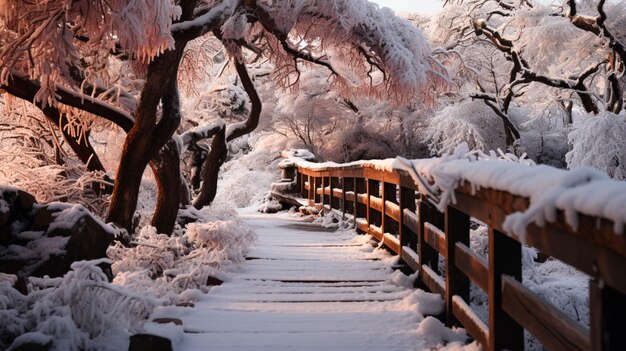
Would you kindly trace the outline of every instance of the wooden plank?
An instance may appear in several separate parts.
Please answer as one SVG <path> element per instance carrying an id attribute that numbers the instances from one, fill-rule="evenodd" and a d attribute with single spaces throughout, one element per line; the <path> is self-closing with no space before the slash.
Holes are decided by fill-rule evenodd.
<path id="1" fill-rule="evenodd" d="M 290 207 L 294 207 L 297 209 L 304 205 L 294 198 L 278 192 L 272 191 L 271 193 L 272 197 L 281 203 L 281 204 L 286 205 Z"/>
<path id="2" fill-rule="evenodd" d="M 445 296 L 445 283 L 442 277 L 437 274 L 433 269 L 426 265 L 421 265 L 422 269 L 420 275 L 421 280 L 425 285 L 432 293 L 436 293 Z"/>
<path id="3" fill-rule="evenodd" d="M 605 220 L 597 219 L 593 221 L 587 216 L 578 215 L 580 221 L 585 221 L 584 232 L 579 225 L 578 231 L 572 232 L 565 224 L 551 223 L 541 226 L 532 223 L 526 228 L 525 244 L 536 248 L 540 251 L 561 261 L 591 276 L 596 276 L 607 284 L 626 294 L 626 277 L 620 267 L 626 267 L 626 256 L 619 252 L 626 252 L 626 243 L 612 238 L 607 232 Z M 503 231 L 502 225 L 506 215 L 512 211 L 523 210 L 527 204 L 527 199 L 491 189 L 483 189 L 474 196 L 459 192 L 455 193 L 457 201 L 453 206 L 489 225 L 499 231 Z M 557 221 L 566 222 L 563 214 L 561 210 L 557 214 Z M 520 237 L 510 233 L 505 234 L 520 242 Z M 612 237 L 626 237 L 613 234 Z"/>
<path id="4" fill-rule="evenodd" d="M 382 198 L 375 196 L 370 195 L 370 208 L 382 213 L 383 209 L 383 205 Z"/>
<path id="5" fill-rule="evenodd" d="M 404 246 L 402 248 L 402 252 L 401 257 L 404 262 L 415 272 L 419 269 L 419 258 L 416 252 L 411 249 L 410 247 Z"/>
<path id="6" fill-rule="evenodd" d="M 508 276 L 502 276 L 502 307 L 509 315 L 538 339 L 548 350 L 590 350 L 590 341 L 588 331 L 555 307 L 544 301 L 513 278 Z M 623 320 L 623 315 L 619 317 Z"/>
<path id="7" fill-rule="evenodd" d="M 324 190 L 324 193 L 325 197 L 329 197 L 325 200 L 328 202 L 330 202 L 331 190 L 330 186 L 326 185 L 328 186 L 325 186 L 323 190 Z"/>
<path id="8" fill-rule="evenodd" d="M 438 252 L 425 242 L 425 223 L 432 221 L 435 222 L 440 223 L 440 217 L 438 217 L 438 212 L 427 200 L 423 194 L 418 203 L 418 209 L 419 213 L 418 216 L 419 220 L 418 241 L 418 253 L 420 260 L 420 266 L 427 265 L 436 273 L 438 273 Z"/>
<path id="9" fill-rule="evenodd" d="M 400 213 L 400 206 L 397 204 L 393 202 L 389 201 L 385 201 L 385 212 L 387 216 L 391 218 L 397 222 L 400 222 L 401 218 Z"/>
<path id="10" fill-rule="evenodd" d="M 585 239 L 557 229 L 550 225 L 540 227 L 534 224 L 530 224 L 527 229 L 527 234 L 525 239 L 527 244 L 574 267 L 579 270 L 602 281 L 607 285 L 612 287 L 626 295 L 626 275 L 623 267 L 626 267 L 626 257 L 620 256 L 614 252 L 597 246 Z M 594 235 L 593 231 L 588 233 L 589 238 Z"/>
<path id="11" fill-rule="evenodd" d="M 589 286 L 590 292 L 590 307 L 591 349 L 595 351 L 606 350 L 614 351 L 621 350 L 626 350 L 626 338 L 624 338 L 625 324 L 624 319 L 626 315 L 626 295 L 596 279 L 592 279 Z"/>
<path id="12" fill-rule="evenodd" d="M 333 188 L 332 190 L 332 194 L 335 199 L 343 199 L 343 193 L 342 189 L 338 188 Z"/>
<path id="13" fill-rule="evenodd" d="M 354 193 L 355 187 L 355 183 L 354 178 L 347 177 L 342 179 L 342 211 L 345 218 L 346 214 L 354 215 L 354 201 L 355 197 Z"/>
<path id="14" fill-rule="evenodd" d="M 321 203 L 321 184 L 322 178 L 315 177 L 314 179 L 313 177 L 313 195 L 312 199 L 315 204 Z"/>
<path id="15" fill-rule="evenodd" d="M 328 186 L 328 178 L 324 176 L 319 179 L 321 179 L 320 188 L 321 191 L 320 196 L 321 201 L 320 202 L 324 205 L 328 203 L 328 199 L 325 191 L 327 186 Z"/>
<path id="16" fill-rule="evenodd" d="M 444 257 L 447 257 L 447 251 L 445 234 L 440 229 L 436 227 L 432 224 L 427 221 L 424 225 L 424 238 L 425 242 L 429 244 L 439 254 Z"/>
<path id="17" fill-rule="evenodd" d="M 459 296 L 454 295 L 452 299 L 452 310 L 455 317 L 475 340 L 482 345 L 483 349 L 488 350 L 488 342 L 489 338 L 488 333 L 489 333 L 488 326 L 482 321 L 465 301 Z"/>
<path id="18" fill-rule="evenodd" d="M 396 184 L 417 191 L 417 187 L 412 178 L 405 170 L 398 170 L 391 172 L 379 169 L 377 169 L 375 165 L 364 164 L 366 165 L 340 165 L 324 167 L 317 166 L 315 169 L 310 169 L 297 165 L 298 171 L 304 174 L 319 177 L 327 176 L 340 177 L 348 177 L 365 178 L 381 182 L 386 182 Z"/>
<path id="19" fill-rule="evenodd" d="M 390 250 L 398 254 L 401 252 L 400 249 L 400 242 L 398 238 L 389 233 L 384 233 L 383 238 L 383 244 L 387 246 Z"/>
<path id="20" fill-rule="evenodd" d="M 419 219 L 417 214 L 412 210 L 408 209 L 404 209 L 403 213 L 404 221 L 405 226 L 410 230 L 411 230 L 416 236 L 419 231 Z"/>
<path id="21" fill-rule="evenodd" d="M 613 222 L 603 218 L 598 218 L 592 217 L 582 214 L 578 214 L 578 226 L 576 230 L 568 225 L 563 211 L 557 211 L 556 221 L 547 225 L 554 230 L 558 230 L 566 232 L 573 236 L 580 237 L 596 246 L 615 253 L 622 257 L 626 257 L 626 236 L 615 234 Z M 472 204 L 467 203 L 469 199 L 474 199 L 475 204 L 483 204 L 478 207 L 491 208 L 493 225 L 501 225 L 503 218 L 495 212 L 499 210 L 505 215 L 511 213 L 521 211 L 525 211 L 528 207 L 530 200 L 524 197 L 493 189 L 485 188 L 475 191 L 473 191 L 470 183 L 466 183 L 458 188 L 455 193 L 458 202 L 452 206 L 457 207 L 457 204 L 466 208 L 477 208 Z M 482 219 L 469 212 L 463 211 L 475 217 L 488 224 L 488 218 Z M 465 201 L 467 204 L 460 204 Z M 485 212 L 483 209 L 478 212 Z M 503 228 L 497 228 L 499 231 Z"/>
<path id="22" fill-rule="evenodd" d="M 383 236 L 382 229 L 378 226 L 371 224 L 370 223 L 368 233 L 372 235 L 375 239 L 379 241 L 379 242 L 383 240 Z"/>
<path id="23" fill-rule="evenodd" d="M 366 205 L 367 203 L 367 194 L 363 193 L 359 193 L 358 195 L 357 193 L 357 201 L 359 204 L 363 204 Z"/>
<path id="24" fill-rule="evenodd" d="M 331 207 L 340 210 L 342 209 L 343 196 L 343 192 L 341 188 L 341 178 L 335 177 L 330 178 L 330 203 Z"/>
<path id="25" fill-rule="evenodd" d="M 301 197 L 303 197 L 302 195 L 304 192 L 304 180 L 302 179 L 302 175 L 297 172 L 297 168 L 293 167 L 292 170 L 293 174 L 293 178 L 295 182 L 295 191 L 293 191 Z"/>
<path id="26" fill-rule="evenodd" d="M 399 224 L 399 235 L 401 246 L 407 246 L 414 250 L 417 250 L 417 231 L 418 225 L 416 220 L 415 223 L 410 223 L 407 220 L 407 216 L 411 216 L 411 214 L 415 214 L 416 206 L 415 195 L 415 191 L 404 187 L 400 187 L 399 200 L 399 217 L 397 220 Z M 413 227 L 409 224 L 414 224 Z"/>
<path id="27" fill-rule="evenodd" d="M 502 309 L 502 276 L 507 275 L 511 276 L 518 280 L 521 280 L 521 244 L 502 233 L 489 227 L 489 267 L 488 271 L 489 285 L 488 293 L 489 303 L 489 345 L 491 350 L 501 350 L 506 349 L 515 351 L 524 349 L 524 341 L 523 328 Z"/>
<path id="28" fill-rule="evenodd" d="M 367 233 L 369 229 L 366 219 L 362 218 L 358 218 L 356 221 L 356 225 L 359 230 L 363 233 Z"/>
<path id="29" fill-rule="evenodd" d="M 458 323 L 453 313 L 452 302 L 452 297 L 457 296 L 469 303 L 470 293 L 470 283 L 469 278 L 455 265 L 455 245 L 458 243 L 469 245 L 470 223 L 470 219 L 468 215 L 452 207 L 447 206 L 445 214 L 445 238 L 443 243 L 447 254 L 445 265 L 446 269 L 445 273 L 446 277 L 446 294 L 444 297 L 446 308 L 447 325 L 454 325 Z"/>
<path id="30" fill-rule="evenodd" d="M 382 190 L 382 201 L 381 205 L 382 209 L 382 229 L 384 233 L 398 234 L 398 229 L 397 220 L 395 220 L 390 216 L 388 212 L 388 208 L 387 204 L 395 205 L 397 209 L 398 216 L 399 218 L 399 208 L 397 196 L 397 186 L 392 183 L 384 182 Z"/>
<path id="31" fill-rule="evenodd" d="M 455 248 L 455 264 L 463 273 L 469 277 L 472 282 L 473 282 L 484 291 L 487 292 L 489 288 L 488 285 L 488 264 L 485 259 L 477 255 L 467 246 L 461 243 L 456 243 Z"/>
<path id="32" fill-rule="evenodd" d="M 372 198 L 381 199 L 377 197 L 380 192 L 380 183 L 375 180 L 367 179 L 367 214 L 368 224 L 372 224 L 377 226 L 381 226 L 380 213 L 379 211 L 375 211 L 372 207 Z"/>
<path id="33" fill-rule="evenodd" d="M 344 198 L 346 201 L 353 202 L 355 201 L 355 195 L 353 191 L 346 191 Z"/>
<path id="34" fill-rule="evenodd" d="M 354 178 L 355 188 L 355 198 L 356 200 L 354 208 L 354 218 L 358 220 L 359 218 L 366 219 L 367 217 L 367 209 L 366 205 L 367 197 L 366 190 L 367 192 L 367 186 L 365 180 L 360 178 Z M 357 231 L 361 233 L 367 232 L 367 229 L 363 230 L 357 226 Z M 365 219 L 365 225 L 367 222 Z"/>

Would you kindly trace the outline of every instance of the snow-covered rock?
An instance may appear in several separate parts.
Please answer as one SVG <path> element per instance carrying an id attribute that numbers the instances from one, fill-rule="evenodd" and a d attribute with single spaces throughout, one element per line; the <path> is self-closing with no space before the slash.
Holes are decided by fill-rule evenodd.
<path id="1" fill-rule="evenodd" d="M 112 243 L 115 233 L 114 228 L 104 223 L 82 206 L 61 203 L 37 204 L 32 195 L 14 188 L 3 187 L 0 192 L 1 233 L 0 244 L 0 272 L 14 274 L 22 280 L 29 276 L 42 276 L 59 277 L 70 271 L 70 265 L 75 261 L 105 258 L 108 246 Z M 102 267 L 105 271 L 110 273 L 110 267 Z"/>

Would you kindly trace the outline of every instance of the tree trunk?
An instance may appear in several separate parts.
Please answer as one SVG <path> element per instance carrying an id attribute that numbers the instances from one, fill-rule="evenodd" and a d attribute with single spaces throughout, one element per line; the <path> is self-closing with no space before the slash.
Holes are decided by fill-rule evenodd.
<path id="1" fill-rule="evenodd" d="M 158 190 L 157 204 L 153 216 L 151 224 L 156 228 L 157 232 L 170 235 L 173 231 L 177 215 L 181 202 L 180 189 L 181 191 L 182 178 L 180 172 L 180 152 L 178 144 L 175 140 L 170 138 L 162 149 L 161 148 L 150 164 L 156 179 Z M 180 110 L 180 101 L 176 81 L 172 80 L 169 85 L 167 91 L 162 100 L 163 110 L 162 122 L 158 125 L 165 130 L 169 131 L 173 134 L 179 124 L 181 119 Z"/>
<path id="2" fill-rule="evenodd" d="M 244 123 L 240 123 L 230 126 L 228 134 L 223 130 L 213 138 L 210 152 L 207 158 L 206 164 L 203 175 L 203 181 L 200 193 L 192 205 L 198 209 L 210 205 L 216 195 L 219 170 L 223 163 L 225 162 L 228 150 L 227 143 L 237 138 L 250 133 L 256 129 L 262 109 L 262 104 L 260 98 L 248 73 L 244 62 L 239 62 L 235 60 L 234 64 L 243 86 L 251 101 L 251 109 L 248 118 Z"/>
<path id="3" fill-rule="evenodd" d="M 180 154 L 175 141 L 172 139 L 162 148 L 150 164 L 154 174 L 158 188 L 158 194 L 156 207 L 152 218 L 151 225 L 155 227 L 157 232 L 170 235 L 174 228 L 177 216 L 181 203 L 180 193 L 182 181 L 180 171 Z"/>
<path id="4" fill-rule="evenodd" d="M 211 145 L 211 149 L 209 153 L 203 174 L 203 181 L 200 193 L 194 201 L 193 206 L 198 209 L 210 205 L 214 199 L 216 194 L 219 171 L 225 160 L 228 152 L 225 131 L 226 128 L 222 128 L 219 133 L 214 136 Z"/>
<path id="5" fill-rule="evenodd" d="M 135 123 L 126 137 L 118 170 L 115 184 L 107 217 L 107 222 L 112 222 L 132 233 L 132 220 L 137 204 L 141 181 L 143 173 L 148 163 L 158 152 L 172 136 L 179 123 L 170 120 L 174 117 L 164 113 L 159 123 L 157 125 L 157 108 L 160 100 L 167 94 L 174 94 L 172 85 L 175 89 L 175 82 L 178 69 L 186 42 L 182 43 L 176 43 L 176 48 L 166 52 L 157 57 L 149 64 L 146 82 L 143 89 L 137 110 Z"/>

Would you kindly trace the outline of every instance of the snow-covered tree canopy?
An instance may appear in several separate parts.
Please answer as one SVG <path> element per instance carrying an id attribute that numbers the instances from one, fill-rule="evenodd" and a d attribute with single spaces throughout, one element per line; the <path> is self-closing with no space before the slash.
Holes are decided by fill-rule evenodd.
<path id="1" fill-rule="evenodd" d="M 437 90 L 445 89 L 448 81 L 447 72 L 431 54 L 431 48 L 420 30 L 391 12 L 365 0 L 109 0 L 66 0 L 16 1 L 0 0 L 0 85 L 9 93 L 36 104 L 55 125 L 81 124 L 82 133 L 89 133 L 91 113 L 115 123 L 128 133 L 117 174 L 125 182 L 115 182 L 107 220 L 130 229 L 143 170 L 150 161 L 161 190 L 169 183 L 170 193 L 159 192 L 159 204 L 165 204 L 167 196 L 176 196 L 179 161 L 181 149 L 173 137 L 182 117 L 178 85 L 204 78 L 201 72 L 218 42 L 229 56 L 251 105 L 247 119 L 216 128 L 206 128 L 190 141 L 215 136 L 206 162 L 219 165 L 206 174 L 205 185 L 216 182 L 218 169 L 225 159 L 225 143 L 251 132 L 258 124 L 262 104 L 245 64 L 267 59 L 273 65 L 272 78 L 283 87 L 294 89 L 298 87 L 302 65 L 312 65 L 326 68 L 329 84 L 347 98 L 359 94 L 382 97 L 398 103 L 409 101 L 431 103 Z M 75 142 L 72 149 L 96 170 L 102 168 L 91 146 Z M 198 207 L 211 201 L 214 188 L 202 192 L 194 202 Z M 159 217 L 173 218 L 178 206 L 173 205 L 168 215 Z M 157 212 L 166 207 L 158 205 Z"/>
<path id="2" fill-rule="evenodd" d="M 417 97 L 428 99 L 432 88 L 446 83 L 445 71 L 431 56 L 431 49 L 420 31 L 389 11 L 365 0 L 241 1 L 234 0 L 212 1 L 125 0 L 103 1 L 30 1 L 0 1 L 0 41 L 3 47 L 0 57 L 3 84 L 9 83 L 11 72 L 19 71 L 42 83 L 36 100 L 53 103 L 55 85 L 61 84 L 77 88 L 84 81 L 108 83 L 111 79 L 112 57 L 146 63 L 183 41 L 189 41 L 209 33 L 219 36 L 231 55 L 243 60 L 242 48 L 247 48 L 258 54 L 270 57 L 276 64 L 276 78 L 287 87 L 297 85 L 299 77 L 297 65 L 302 62 L 327 66 L 332 81 L 343 89 L 393 97 L 404 101 Z"/>
<path id="3" fill-rule="evenodd" d="M 442 12 L 434 16 L 428 25 L 428 34 L 433 43 L 443 48 L 440 55 L 446 55 L 446 65 L 459 89 L 448 102 L 462 106 L 469 100 L 479 100 L 488 106 L 503 122 L 507 147 L 520 154 L 527 149 L 531 155 L 536 148 L 522 140 L 529 132 L 547 134 L 554 132 L 567 135 L 577 119 L 613 116 L 615 124 L 620 124 L 624 109 L 626 80 L 626 1 L 566 0 L 548 3 L 541 1 L 447 0 Z M 593 156 L 600 148 L 588 148 L 597 143 L 595 133 L 579 133 L 569 139 L 575 153 L 583 151 L 588 155 L 568 156 L 568 166 L 595 166 L 613 174 L 619 174 L 601 163 L 578 162 L 575 160 L 590 160 L 603 158 L 607 152 L 600 152 Z M 554 130 L 527 130 L 532 125 L 546 125 L 540 122 L 526 123 L 515 119 L 517 112 L 524 111 L 528 119 L 551 119 Z M 477 127 L 467 113 L 461 109 L 449 109 L 456 116 Z M 465 133 L 465 140 L 472 144 L 472 135 Z M 620 145 L 620 136 L 609 145 Z M 584 135 L 591 138 L 583 143 Z M 438 142 L 430 146 L 441 146 Z M 541 149 L 544 144 L 541 135 Z"/>

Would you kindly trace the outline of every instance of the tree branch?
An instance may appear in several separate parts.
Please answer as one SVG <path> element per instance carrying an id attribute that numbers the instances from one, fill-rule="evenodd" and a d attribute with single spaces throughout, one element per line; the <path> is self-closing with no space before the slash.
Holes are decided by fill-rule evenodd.
<path id="1" fill-rule="evenodd" d="M 258 125 L 259 119 L 262 109 L 262 103 L 246 68 L 245 63 L 239 62 L 235 59 L 234 64 L 245 91 L 249 97 L 251 104 L 251 109 L 247 121 L 230 125 L 228 125 L 226 133 L 226 141 L 228 142 L 242 136 L 250 133 L 255 130 Z"/>

